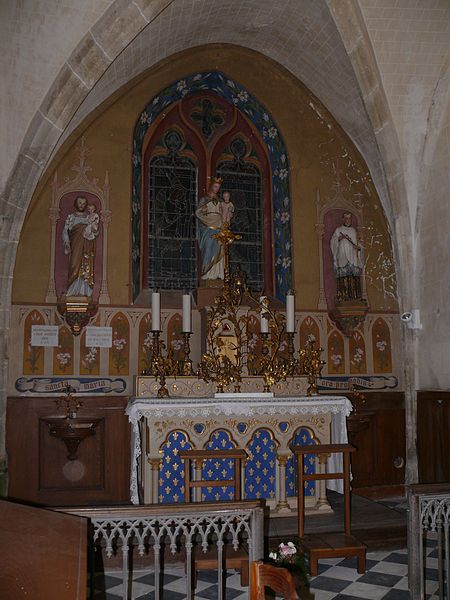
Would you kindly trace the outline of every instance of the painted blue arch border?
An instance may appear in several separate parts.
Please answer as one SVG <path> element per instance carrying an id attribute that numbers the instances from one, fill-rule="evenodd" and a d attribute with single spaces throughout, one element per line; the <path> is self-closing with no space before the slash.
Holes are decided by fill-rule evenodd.
<path id="1" fill-rule="evenodd" d="M 289 164 L 285 143 L 279 130 L 268 111 L 249 91 L 219 71 L 192 74 L 174 82 L 148 103 L 140 115 L 135 127 L 133 137 L 132 172 L 132 274 L 133 300 L 140 293 L 141 243 L 141 206 L 142 152 L 143 140 L 148 129 L 159 114 L 171 104 L 190 94 L 205 90 L 214 92 L 237 107 L 241 112 L 247 116 L 261 135 L 266 145 L 272 172 L 273 237 L 274 245 L 275 296 L 283 301 L 287 292 L 292 288 L 292 257 L 290 196 L 289 177 Z"/>

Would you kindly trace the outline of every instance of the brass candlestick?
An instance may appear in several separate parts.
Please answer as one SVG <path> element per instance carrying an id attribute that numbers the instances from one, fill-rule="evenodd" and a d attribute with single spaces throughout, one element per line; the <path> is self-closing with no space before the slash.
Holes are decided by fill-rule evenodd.
<path id="1" fill-rule="evenodd" d="M 183 346 L 183 359 L 180 363 L 180 374 L 183 375 L 188 376 L 193 374 L 192 361 L 190 358 L 190 342 L 189 342 L 192 332 L 182 332 L 183 338 L 184 339 Z"/>
<path id="2" fill-rule="evenodd" d="M 173 348 L 168 349 L 165 358 L 162 353 L 165 348 L 165 344 L 160 339 L 160 331 L 155 329 L 152 333 L 152 348 L 151 369 L 151 373 L 158 381 L 159 379 L 160 387 L 157 393 L 157 398 L 164 398 L 169 397 L 169 392 L 166 386 L 166 376 L 176 376 L 178 373 L 178 367 L 176 362 L 173 357 Z"/>
<path id="3" fill-rule="evenodd" d="M 286 332 L 287 343 L 287 347 L 286 351 L 288 356 L 287 360 L 288 364 L 288 372 L 290 376 L 295 376 L 295 366 L 296 362 L 294 354 L 295 353 L 294 342 L 295 332 Z"/>

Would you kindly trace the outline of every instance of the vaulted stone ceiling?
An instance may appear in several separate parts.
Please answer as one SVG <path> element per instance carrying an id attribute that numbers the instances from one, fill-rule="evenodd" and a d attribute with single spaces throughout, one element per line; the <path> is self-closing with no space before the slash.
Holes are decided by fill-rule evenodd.
<path id="1" fill-rule="evenodd" d="M 308 87 L 324 104 L 356 144 L 366 160 L 389 218 L 391 214 L 377 145 L 371 124 L 365 109 L 358 83 L 345 48 L 325 0 L 286 0 L 280 3 L 269 0 L 174 0 L 170 2 L 159 2 L 161 10 L 154 15 L 145 26 L 110 65 L 84 100 L 61 139 L 60 144 L 73 131 L 88 114 L 118 89 L 153 65 L 177 52 L 199 45 L 220 42 L 243 46 L 259 52 L 277 61 Z M 71 62 L 71 67 L 83 80 L 85 65 Z M 103 48 L 107 60 L 109 41 L 96 38 L 95 42 Z"/>

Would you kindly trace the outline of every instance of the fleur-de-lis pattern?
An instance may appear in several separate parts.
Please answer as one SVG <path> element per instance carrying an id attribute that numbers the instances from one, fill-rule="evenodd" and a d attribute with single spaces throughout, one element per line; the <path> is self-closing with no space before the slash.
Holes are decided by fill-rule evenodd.
<path id="1" fill-rule="evenodd" d="M 246 463 L 245 474 L 245 498 L 252 499 L 271 498 L 275 498 L 276 468 L 276 445 L 269 430 L 265 429 L 260 429 L 255 432 L 247 449 L 249 457 Z"/>
<path id="2" fill-rule="evenodd" d="M 187 434 L 182 431 L 173 431 L 168 436 L 165 442 L 161 448 L 162 455 L 159 473 L 159 503 L 179 503 L 184 502 L 184 462 L 180 459 L 179 454 L 180 450 L 190 450 L 192 447 L 188 440 Z"/>
<path id="3" fill-rule="evenodd" d="M 222 480 L 234 478 L 234 459 L 209 459 L 204 461 L 202 468 L 202 480 Z M 234 499 L 234 486 L 224 486 L 222 487 L 209 487 L 201 488 L 202 494 L 202 501 L 229 501 Z M 226 450 L 233 449 L 237 446 L 232 440 L 229 432 L 222 429 L 214 432 L 211 437 L 205 448 L 209 450 Z"/>
<path id="4" fill-rule="evenodd" d="M 289 497 L 297 495 L 297 457 L 293 454 L 288 460 L 286 466 L 286 495 Z M 292 441 L 292 445 L 314 445 L 318 442 L 314 439 L 312 431 L 306 427 L 302 427 L 296 431 Z M 306 454 L 304 460 L 304 474 L 314 474 L 316 471 L 316 463 L 314 454 Z M 307 481 L 304 485 L 306 497 L 315 495 L 315 483 L 312 481 Z"/>
<path id="5" fill-rule="evenodd" d="M 133 295 L 134 299 L 140 291 L 141 275 L 140 271 L 141 223 L 141 199 L 143 142 L 148 129 L 162 111 L 172 104 L 188 95 L 207 90 L 215 93 L 225 100 L 233 104 L 250 120 L 261 135 L 266 147 L 272 171 L 272 192 L 274 239 L 274 260 L 276 276 L 276 296 L 283 301 L 288 290 L 292 288 L 292 249 L 290 219 L 290 202 L 289 163 L 285 144 L 277 125 L 262 104 L 242 86 L 228 78 L 220 71 L 213 71 L 193 74 L 171 84 L 148 103 L 137 120 L 133 136 L 132 165 L 132 275 Z"/>

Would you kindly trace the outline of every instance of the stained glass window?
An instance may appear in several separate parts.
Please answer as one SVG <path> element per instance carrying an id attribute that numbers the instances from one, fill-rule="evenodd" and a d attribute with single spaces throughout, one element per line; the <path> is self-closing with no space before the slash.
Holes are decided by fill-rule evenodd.
<path id="1" fill-rule="evenodd" d="M 256 139 L 247 122 L 234 106 L 210 94 L 207 98 L 202 97 L 182 100 L 157 127 L 145 154 L 147 197 L 147 238 L 146 242 L 147 268 L 146 287 L 164 290 L 194 290 L 199 284 L 201 258 L 196 235 L 197 221 L 195 214 L 199 199 L 208 189 L 211 176 L 220 176 L 223 182 L 219 195 L 221 200 L 224 192 L 229 192 L 234 209 L 230 225 L 232 230 L 242 237 L 230 247 L 231 268 L 239 267 L 247 273 L 248 284 L 256 291 L 271 290 L 271 269 L 264 269 L 265 256 L 271 261 L 270 233 L 264 241 L 264 232 L 270 232 L 271 223 L 265 224 L 263 206 L 270 201 L 270 194 L 263 184 L 263 171 L 268 178 L 266 160 L 260 143 Z"/>
<path id="2" fill-rule="evenodd" d="M 165 154 L 151 157 L 149 165 L 148 231 L 148 275 L 149 287 L 168 290 L 173 289 L 194 289 L 197 285 L 196 225 L 195 214 L 197 191 L 197 168 L 192 159 L 179 155 L 185 143 L 180 134 L 174 130 L 169 130 L 161 141 L 165 149 Z"/>
<path id="3" fill-rule="evenodd" d="M 245 142 L 237 136 L 230 144 L 227 150 L 233 155 L 233 160 L 220 163 L 217 168 L 217 172 L 223 178 L 222 192 L 229 191 L 234 207 L 234 212 L 231 227 L 234 232 L 241 235 L 242 239 L 235 241 L 230 248 L 230 261 L 233 268 L 239 265 L 247 274 L 247 280 L 251 288 L 255 290 L 263 290 L 264 286 L 263 257 L 263 228 L 261 176 L 258 166 L 245 159 L 247 148 Z"/>

